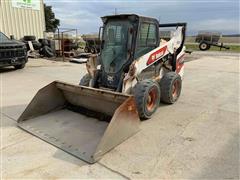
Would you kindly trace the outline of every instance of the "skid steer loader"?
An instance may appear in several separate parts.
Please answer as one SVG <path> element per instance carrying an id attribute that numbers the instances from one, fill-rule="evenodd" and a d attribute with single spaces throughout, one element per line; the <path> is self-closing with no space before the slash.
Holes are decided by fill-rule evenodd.
<path id="1" fill-rule="evenodd" d="M 122 14 L 102 17 L 103 25 L 99 32 L 99 36 L 101 40 L 100 54 L 91 55 L 86 65 L 88 73 L 83 77 L 78 85 L 55 81 L 40 90 L 33 99 L 19 118 L 18 123 L 19 127 L 73 155 L 90 163 L 93 163 L 100 159 L 104 154 L 139 131 L 140 119 L 146 119 L 150 118 L 159 106 L 160 101 L 171 104 L 177 101 L 181 93 L 181 89 L 184 65 L 184 44 L 186 27 L 186 23 L 160 24 L 156 19 L 140 16 L 133 14 Z M 159 37 L 159 28 L 164 28 L 166 27 L 175 29 L 172 37 L 167 41 Z"/>

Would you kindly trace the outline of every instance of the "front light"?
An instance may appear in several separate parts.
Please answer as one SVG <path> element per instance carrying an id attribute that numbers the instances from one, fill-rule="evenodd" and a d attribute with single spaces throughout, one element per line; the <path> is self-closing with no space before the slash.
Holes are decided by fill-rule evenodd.
<path id="1" fill-rule="evenodd" d="M 25 44 L 23 47 L 24 55 L 27 55 L 27 48 Z"/>

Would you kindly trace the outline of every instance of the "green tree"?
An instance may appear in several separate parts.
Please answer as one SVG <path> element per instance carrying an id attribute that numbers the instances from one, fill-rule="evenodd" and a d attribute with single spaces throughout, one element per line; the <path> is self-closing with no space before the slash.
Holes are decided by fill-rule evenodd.
<path id="1" fill-rule="evenodd" d="M 46 27 L 46 31 L 51 32 L 55 32 L 57 27 L 60 26 L 60 20 L 55 18 L 55 15 L 53 11 L 52 10 L 52 6 L 47 6 L 45 3 L 44 5 L 45 19 Z"/>

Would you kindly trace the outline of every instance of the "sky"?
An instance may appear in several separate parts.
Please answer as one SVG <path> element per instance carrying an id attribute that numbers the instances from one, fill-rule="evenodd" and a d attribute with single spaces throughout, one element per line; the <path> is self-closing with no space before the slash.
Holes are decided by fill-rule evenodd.
<path id="1" fill-rule="evenodd" d="M 80 34 L 87 34 L 96 33 L 102 24 L 101 18 L 102 16 L 115 14 L 115 8 L 117 13 L 117 14 L 128 13 L 133 13 L 145 16 L 153 17 L 161 21 L 159 23 L 187 22 L 187 35 L 195 35 L 199 30 L 218 31 L 224 34 L 240 34 L 239 15 L 239 0 L 148 0 L 104 0 L 100 1 L 94 0 L 43 0 L 47 5 L 51 5 L 57 19 L 60 19 L 60 27 L 67 28 L 76 28 Z"/>

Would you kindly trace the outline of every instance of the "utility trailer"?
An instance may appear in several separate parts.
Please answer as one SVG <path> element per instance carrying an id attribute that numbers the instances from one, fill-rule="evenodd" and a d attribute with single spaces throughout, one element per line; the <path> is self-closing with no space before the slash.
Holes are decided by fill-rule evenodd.
<path id="1" fill-rule="evenodd" d="M 203 51 L 209 50 L 211 46 L 213 46 L 220 47 L 220 51 L 223 48 L 227 49 L 231 49 L 228 47 L 223 45 L 223 43 L 219 43 L 219 41 L 222 36 L 220 32 L 211 32 L 203 31 L 199 31 L 197 36 L 196 37 L 195 42 L 199 43 L 199 49 Z"/>

